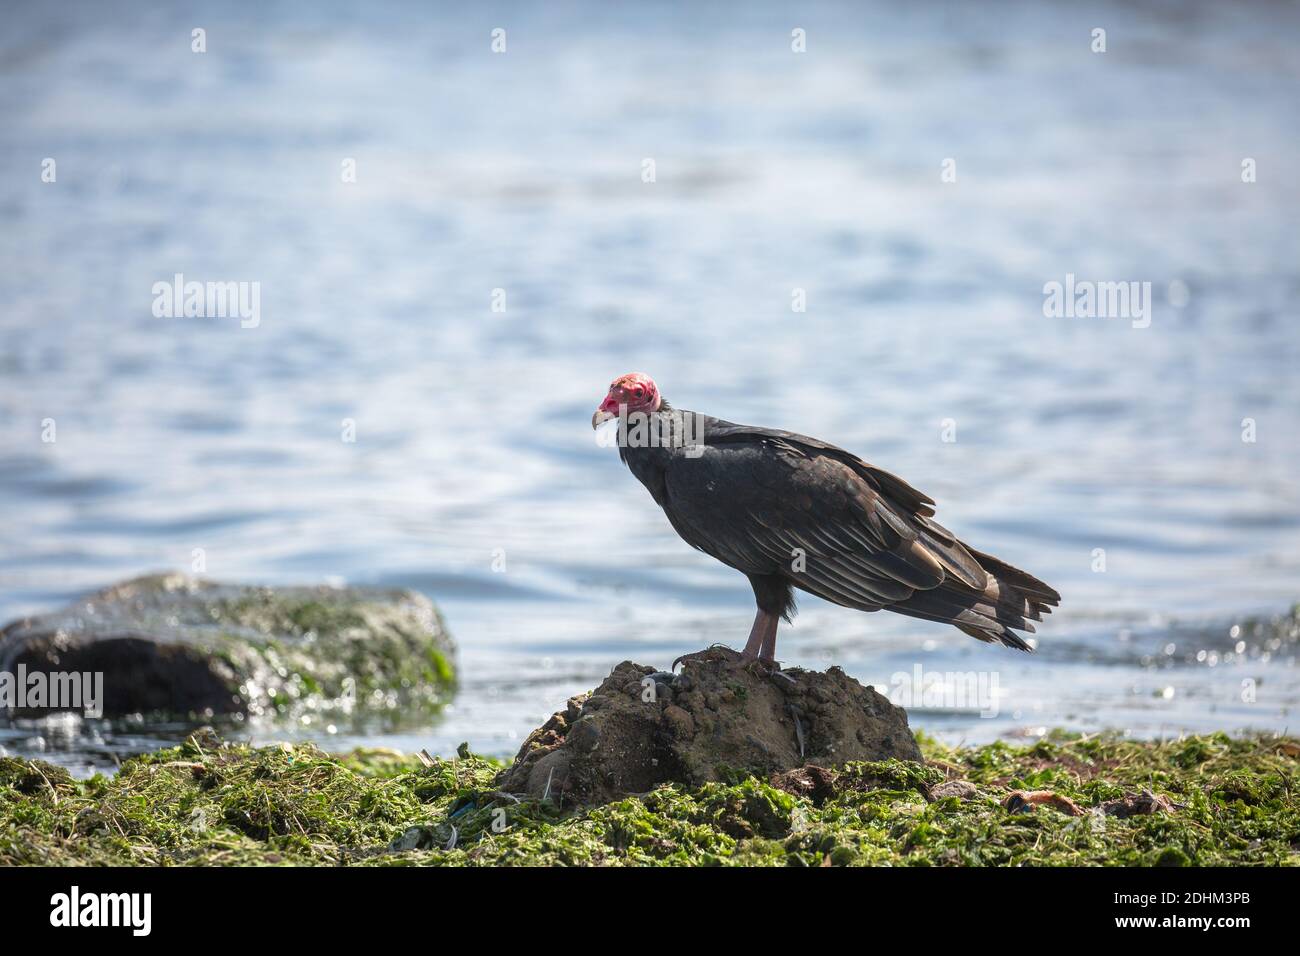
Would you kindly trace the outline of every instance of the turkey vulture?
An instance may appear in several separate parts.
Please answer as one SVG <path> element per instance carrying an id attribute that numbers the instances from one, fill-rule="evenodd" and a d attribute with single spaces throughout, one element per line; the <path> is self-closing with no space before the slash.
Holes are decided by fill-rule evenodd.
<path id="1" fill-rule="evenodd" d="M 741 658 L 773 664 L 778 620 L 792 618 L 795 587 L 837 604 L 865 611 L 886 609 L 927 620 L 949 623 L 979 640 L 1027 651 L 1032 649 L 1013 629 L 1028 631 L 1061 599 L 1057 591 L 1031 575 L 966 545 L 932 519 L 934 501 L 897 477 L 833 445 L 792 432 L 741 425 L 670 406 L 649 376 L 634 372 L 615 379 L 592 419 L 593 428 L 617 418 L 620 456 L 686 542 L 745 574 L 753 587 L 758 612 Z"/>

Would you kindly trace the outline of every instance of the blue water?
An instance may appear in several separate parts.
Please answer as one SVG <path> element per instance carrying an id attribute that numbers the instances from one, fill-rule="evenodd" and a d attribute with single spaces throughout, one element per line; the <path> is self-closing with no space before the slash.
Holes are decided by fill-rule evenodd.
<path id="1" fill-rule="evenodd" d="M 897 673 L 977 672 L 998 679 L 996 716 L 958 705 L 911 706 L 912 725 L 954 740 L 982 740 L 1058 727 L 1160 736 L 1191 730 L 1291 729 L 1300 694 L 1294 625 L 1230 628 L 1285 612 L 1300 596 L 1300 315 L 1298 8 L 1283 4 L 897 5 L 594 5 L 262 4 L 240 10 L 86 2 L 7 9 L 0 67 L 0 619 L 43 610 L 134 573 L 189 566 L 198 547 L 214 579 L 273 583 L 335 581 L 417 587 L 439 602 L 459 643 L 463 690 L 443 722 L 395 734 L 298 728 L 329 743 L 511 753 L 531 728 L 623 658 L 658 664 L 711 641 L 742 642 L 753 611 L 745 579 L 686 546 L 588 423 L 612 376 L 647 370 L 674 403 L 729 419 L 800 430 L 848 447 L 934 496 L 947 527 L 1057 586 L 1065 597 L 1031 657 L 979 644 L 952 629 L 891 615 L 851 613 L 808 597 L 777 647 L 788 665 L 841 667 L 886 688 Z M 0 748 L 88 765 L 153 742 L 147 728 L 59 721 L 0 729 Z M 260 324 L 244 329 L 237 318 L 154 318 L 152 285 L 180 272 L 190 280 L 260 282 Z M 1152 283 L 1151 321 L 1044 317 L 1043 285 L 1066 277 Z M 790 52 L 793 28 L 807 30 L 807 53 Z M 507 30 L 507 52 L 490 51 L 494 27 Z M 206 29 L 207 53 L 191 52 L 193 28 Z M 1107 28 L 1107 52 L 1090 51 L 1096 26 Z M 41 182 L 43 158 L 56 159 L 57 181 Z M 1257 182 L 1242 182 L 1242 159 L 1255 159 Z"/>

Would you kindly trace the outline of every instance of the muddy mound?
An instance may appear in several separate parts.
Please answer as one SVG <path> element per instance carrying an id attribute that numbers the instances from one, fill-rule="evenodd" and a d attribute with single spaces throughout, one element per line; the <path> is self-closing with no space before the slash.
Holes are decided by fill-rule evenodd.
<path id="1" fill-rule="evenodd" d="M 501 790 L 576 804 L 600 803 L 632 793 L 644 793 L 667 781 L 691 785 L 720 780 L 740 770 L 764 777 L 807 765 L 830 765 L 859 760 L 922 760 L 903 710 L 835 667 L 824 673 L 792 669 L 773 674 L 736 660 L 735 655 L 720 650 L 687 662 L 676 676 L 625 660 L 591 693 L 574 699 L 531 734 L 498 784 Z"/>

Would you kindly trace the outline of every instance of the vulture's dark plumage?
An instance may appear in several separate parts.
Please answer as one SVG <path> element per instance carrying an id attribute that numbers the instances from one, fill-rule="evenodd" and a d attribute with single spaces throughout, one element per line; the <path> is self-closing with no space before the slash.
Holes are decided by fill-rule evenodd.
<path id="1" fill-rule="evenodd" d="M 778 620 L 791 618 L 796 587 L 837 604 L 865 611 L 886 609 L 926 620 L 949 623 L 981 641 L 1031 650 L 1015 630 L 1028 631 L 1061 599 L 1057 591 L 1031 575 L 965 544 L 933 520 L 935 502 L 897 477 L 838 447 L 796 433 L 735 424 L 668 405 L 649 376 L 634 373 L 617 378 L 593 418 L 593 427 L 617 417 L 621 458 L 647 489 L 683 540 L 748 576 L 759 609 L 743 656 L 773 661 Z"/>

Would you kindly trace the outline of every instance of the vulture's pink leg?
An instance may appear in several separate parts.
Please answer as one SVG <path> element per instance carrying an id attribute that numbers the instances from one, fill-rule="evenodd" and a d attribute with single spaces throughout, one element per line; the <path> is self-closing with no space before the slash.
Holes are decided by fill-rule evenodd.
<path id="1" fill-rule="evenodd" d="M 771 660 L 774 653 L 776 629 L 780 618 L 776 615 L 767 613 L 760 609 L 758 611 L 747 642 L 741 656 L 746 660 L 760 659 L 765 660 Z"/>
<path id="2" fill-rule="evenodd" d="M 780 618 L 775 615 L 768 615 L 770 622 L 770 626 L 765 632 L 759 659 L 765 662 L 775 664 L 775 656 L 776 636 Z"/>

